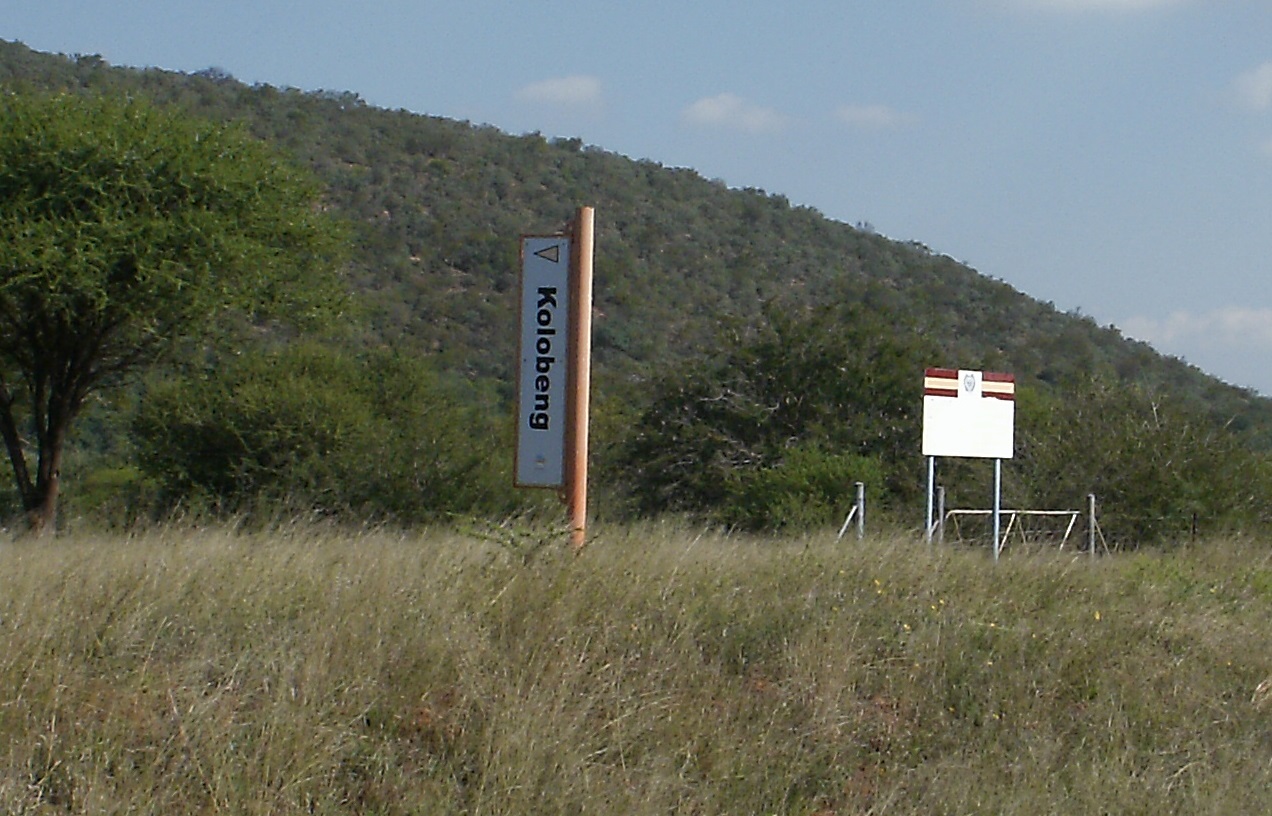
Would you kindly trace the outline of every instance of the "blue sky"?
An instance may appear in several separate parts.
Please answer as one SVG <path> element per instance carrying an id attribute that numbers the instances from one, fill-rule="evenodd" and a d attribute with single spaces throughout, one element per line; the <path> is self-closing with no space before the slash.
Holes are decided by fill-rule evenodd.
<path id="1" fill-rule="evenodd" d="M 1272 395 L 1272 3 L 1267 0 L 826 0 L 587 3 L 570 0 L 346 0 L 190 2 L 186 0 L 10 0 L 0 20 L 0 36 L 46 52 L 99 55 L 113 64 L 193 71 L 217 66 L 247 83 L 356 92 L 374 105 L 490 124 L 508 132 L 571 137 L 625 155 L 693 169 L 735 187 L 760 187 L 847 223 L 868 222 L 884 235 L 925 244 L 1063 310 L 1078 310 L 1232 382 Z"/>

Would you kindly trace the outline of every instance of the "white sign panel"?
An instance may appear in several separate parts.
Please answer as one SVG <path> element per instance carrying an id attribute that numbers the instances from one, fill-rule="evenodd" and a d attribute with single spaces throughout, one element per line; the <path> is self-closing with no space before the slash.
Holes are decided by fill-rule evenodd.
<path id="1" fill-rule="evenodd" d="M 1014 375 L 1001 373 L 933 368 L 925 371 L 922 451 L 924 456 L 1009 459 L 1014 455 L 1014 406 L 1015 392 Z"/>
<path id="2" fill-rule="evenodd" d="M 564 458 L 568 369 L 570 240 L 566 235 L 526 237 L 522 239 L 522 259 L 517 444 L 515 484 L 522 487 L 562 487 L 564 483 Z"/>

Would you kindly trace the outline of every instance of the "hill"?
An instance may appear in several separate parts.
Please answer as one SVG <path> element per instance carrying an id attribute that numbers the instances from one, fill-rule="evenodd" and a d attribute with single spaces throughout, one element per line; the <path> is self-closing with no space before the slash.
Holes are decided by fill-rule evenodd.
<path id="1" fill-rule="evenodd" d="M 769 300 L 795 309 L 833 301 L 862 301 L 882 313 L 903 313 L 914 330 L 937 340 L 945 365 L 1012 370 L 1020 380 L 1050 387 L 1076 374 L 1102 373 L 1184 395 L 1230 428 L 1249 432 L 1263 447 L 1272 436 L 1272 402 L 1225 383 L 1079 314 L 1064 313 L 916 242 L 898 242 L 834 220 L 761 189 L 729 189 L 690 170 L 634 160 L 571 140 L 506 134 L 490 127 L 368 106 L 356 94 L 244 85 L 214 68 L 195 75 L 111 66 L 96 56 L 52 56 L 0 40 L 0 84 L 10 87 L 108 89 L 147 96 L 215 120 L 236 120 L 314 169 L 328 186 L 330 204 L 357 225 L 356 285 L 368 303 L 373 341 L 431 354 L 445 368 L 508 383 L 514 355 L 513 306 L 518 234 L 557 228 L 583 203 L 597 207 L 595 358 L 597 387 L 613 390 L 719 346 L 721 321 L 755 321 Z"/>
<path id="2" fill-rule="evenodd" d="M 559 230 L 582 203 L 597 210 L 593 376 L 593 510 L 613 518 L 685 513 L 726 526 L 758 529 L 839 524 L 854 480 L 868 485 L 877 518 L 906 525 L 921 517 L 924 489 L 919 462 L 920 371 L 930 365 L 1012 371 L 1018 384 L 1016 453 L 1003 498 L 1011 507 L 1073 508 L 1098 495 L 1104 533 L 1124 547 L 1272 525 L 1264 498 L 1272 487 L 1272 401 L 1222 382 L 1078 313 L 1064 313 L 917 242 L 895 241 L 758 189 L 730 189 L 689 169 L 630 159 L 582 143 L 368 106 L 352 92 L 249 86 L 214 68 L 194 74 L 110 66 L 98 57 L 41 55 L 20 44 L 0 42 L 0 89 L 137 95 L 215 122 L 233 122 L 311 169 L 325 189 L 324 207 L 348 224 L 354 245 L 348 279 L 358 315 L 341 337 L 205 348 L 176 373 L 143 383 L 144 399 L 105 401 L 82 422 L 70 471 L 87 497 L 78 511 L 89 517 L 148 518 L 203 505 L 217 512 L 304 512 L 412 524 L 457 516 L 503 517 L 545 504 L 511 489 L 510 463 L 518 235 Z M 956 459 L 942 470 L 953 506 L 984 507 L 989 473 Z"/>

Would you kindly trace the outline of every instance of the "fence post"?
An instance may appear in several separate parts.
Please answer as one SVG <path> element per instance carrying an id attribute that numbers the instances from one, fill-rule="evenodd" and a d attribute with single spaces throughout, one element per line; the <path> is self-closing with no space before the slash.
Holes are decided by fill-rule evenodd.
<path id="1" fill-rule="evenodd" d="M 1087 496 L 1088 504 L 1087 533 L 1089 554 L 1093 557 L 1096 555 L 1096 499 L 1094 492 Z"/>
<path id="2" fill-rule="evenodd" d="M 946 506 L 946 489 L 943 485 L 937 489 L 937 529 L 938 543 L 944 544 L 944 530 Z"/>
<path id="3" fill-rule="evenodd" d="M 859 480 L 856 484 L 857 533 L 857 537 L 859 541 L 864 539 L 865 531 L 865 484 Z"/>

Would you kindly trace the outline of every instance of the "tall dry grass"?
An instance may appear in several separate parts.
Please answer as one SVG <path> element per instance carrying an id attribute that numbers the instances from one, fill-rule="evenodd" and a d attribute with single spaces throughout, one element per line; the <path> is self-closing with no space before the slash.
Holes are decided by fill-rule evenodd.
<path id="1" fill-rule="evenodd" d="M 547 538 L 483 539 L 451 533 L 338 532 L 301 526 L 264 533 L 169 528 L 134 535 L 0 545 L 0 812 L 8 814 L 442 814 L 1266 813 L 1272 802 L 1272 545 L 1229 539 L 1172 553 L 1090 558 L 1053 553 L 1008 554 L 997 566 L 982 553 L 894 539 L 837 544 L 831 536 L 779 540 L 731 537 L 664 525 L 604 530 L 579 558 Z"/>

